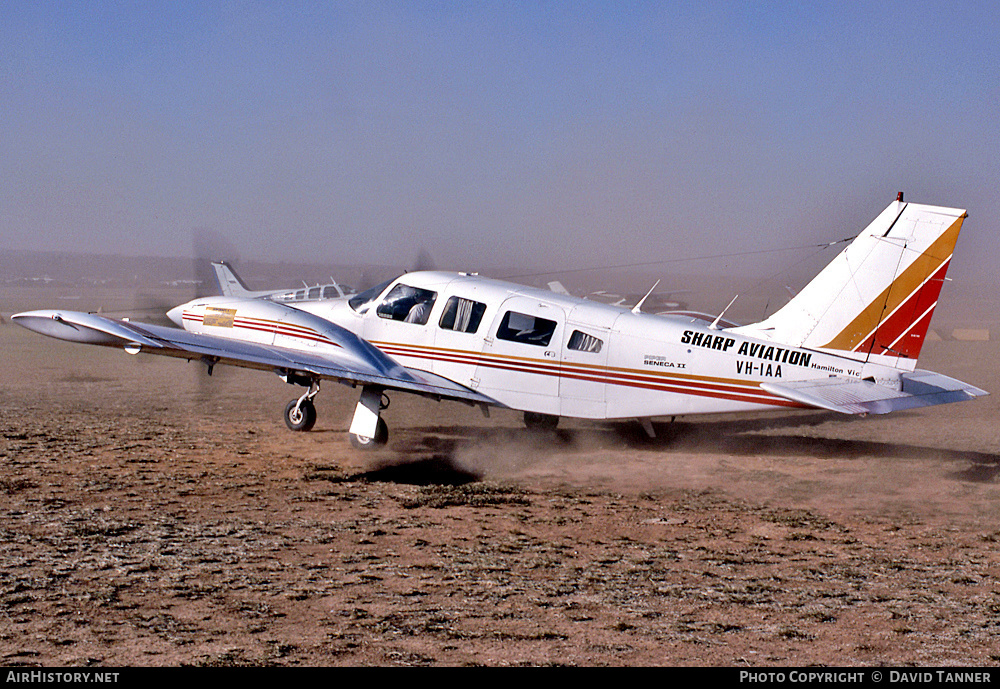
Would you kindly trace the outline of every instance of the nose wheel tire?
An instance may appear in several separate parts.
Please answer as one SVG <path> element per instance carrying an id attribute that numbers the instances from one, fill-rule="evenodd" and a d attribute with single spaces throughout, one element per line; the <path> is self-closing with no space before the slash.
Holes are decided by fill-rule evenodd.
<path id="1" fill-rule="evenodd" d="M 284 420 L 290 430 L 303 432 L 311 430 L 316 422 L 317 416 L 316 410 L 314 404 L 308 400 L 303 400 L 300 404 L 299 400 L 292 400 L 286 406 L 284 412 Z"/>
<path id="2" fill-rule="evenodd" d="M 349 434 L 351 444 L 355 449 L 364 450 L 376 449 L 385 445 L 388 441 L 388 429 L 386 423 L 380 417 L 377 424 L 375 436 L 370 438 L 353 434 Z"/>

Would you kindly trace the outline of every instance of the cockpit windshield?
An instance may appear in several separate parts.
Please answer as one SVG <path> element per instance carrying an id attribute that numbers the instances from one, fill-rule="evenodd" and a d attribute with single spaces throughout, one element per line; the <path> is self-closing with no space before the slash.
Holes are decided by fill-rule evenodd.
<path id="1" fill-rule="evenodd" d="M 380 284 L 365 290 L 352 297 L 348 302 L 351 308 L 360 314 L 365 314 L 386 288 L 398 278 L 393 278 Z"/>

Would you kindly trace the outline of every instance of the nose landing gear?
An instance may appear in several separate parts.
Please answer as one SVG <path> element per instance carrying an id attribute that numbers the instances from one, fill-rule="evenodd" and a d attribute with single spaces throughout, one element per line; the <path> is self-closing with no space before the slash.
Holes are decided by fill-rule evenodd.
<path id="1" fill-rule="evenodd" d="M 311 430 L 315 424 L 317 417 L 317 413 L 313 400 L 320 390 L 320 384 L 318 379 L 313 379 L 310 383 L 308 391 L 297 399 L 289 402 L 284 409 L 284 419 L 288 428 L 294 431 L 305 432 Z"/>
<path id="2" fill-rule="evenodd" d="M 284 413 L 284 419 L 288 428 L 294 431 L 306 432 L 312 429 L 317 419 L 317 414 L 315 406 L 310 400 L 304 400 L 300 399 L 290 401 L 285 408 Z"/>

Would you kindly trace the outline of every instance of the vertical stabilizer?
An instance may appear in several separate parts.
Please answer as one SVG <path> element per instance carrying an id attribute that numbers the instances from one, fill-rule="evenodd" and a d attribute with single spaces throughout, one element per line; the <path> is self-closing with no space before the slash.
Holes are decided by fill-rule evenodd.
<path id="1" fill-rule="evenodd" d="M 215 272 L 216 278 L 222 295 L 227 296 L 250 296 L 251 294 L 245 285 L 228 263 L 224 262 L 213 262 L 212 266 Z"/>
<path id="2" fill-rule="evenodd" d="M 784 307 L 764 321 L 734 330 L 748 335 L 800 347 L 824 350 L 861 361 L 870 361 L 913 371 L 926 335 L 966 212 L 960 209 L 905 203 L 900 195 L 843 251 Z"/>

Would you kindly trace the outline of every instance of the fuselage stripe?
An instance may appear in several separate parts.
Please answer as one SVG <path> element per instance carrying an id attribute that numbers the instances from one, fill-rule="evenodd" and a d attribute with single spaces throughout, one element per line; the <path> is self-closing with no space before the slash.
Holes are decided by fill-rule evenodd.
<path id="1" fill-rule="evenodd" d="M 644 374 L 626 369 L 617 369 L 592 365 L 584 367 L 565 363 L 557 364 L 521 358 L 511 359 L 496 355 L 486 356 L 478 352 L 417 347 L 383 342 L 373 342 L 388 354 L 428 361 L 439 361 L 464 364 L 502 370 L 586 381 L 620 386 L 718 398 L 776 406 L 799 407 L 804 405 L 761 391 L 757 384 L 739 381 L 711 382 L 718 379 L 694 380 L 694 375 L 683 378 L 661 373 Z"/>

